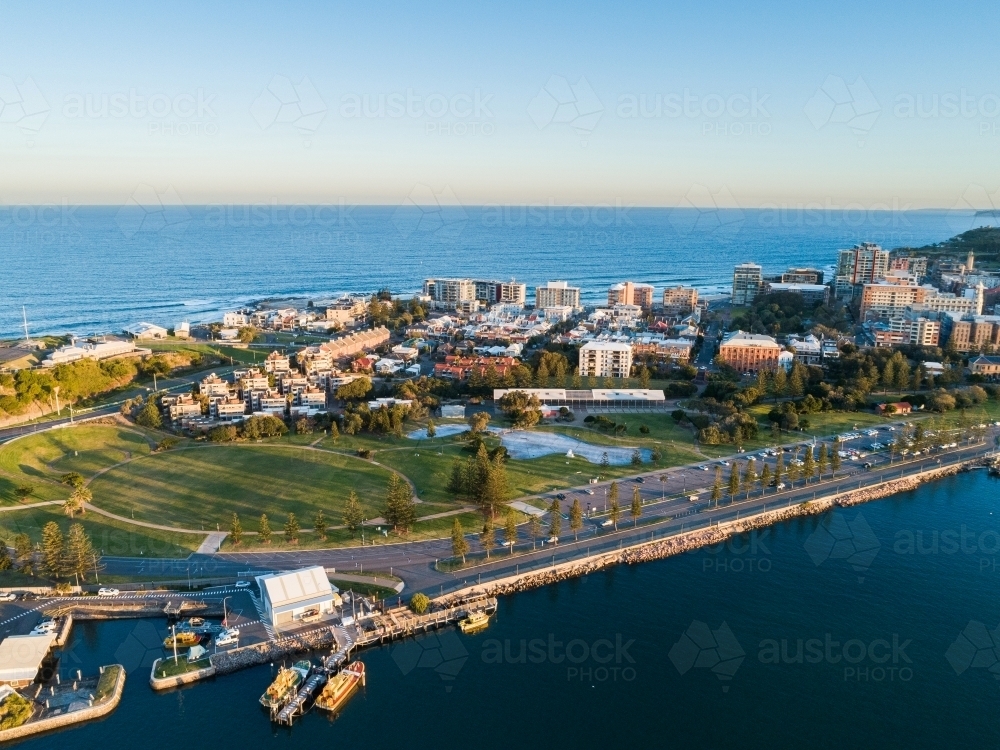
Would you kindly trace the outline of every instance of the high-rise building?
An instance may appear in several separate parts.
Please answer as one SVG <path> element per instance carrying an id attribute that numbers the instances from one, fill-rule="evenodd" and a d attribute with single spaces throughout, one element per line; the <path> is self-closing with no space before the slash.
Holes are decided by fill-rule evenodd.
<path id="1" fill-rule="evenodd" d="M 741 263 L 734 268 L 732 300 L 733 305 L 739 306 L 751 304 L 761 291 L 763 282 L 761 265 L 753 263 Z"/>
<path id="2" fill-rule="evenodd" d="M 681 286 L 671 287 L 666 288 L 663 293 L 663 304 L 664 314 L 669 315 L 685 315 L 694 311 L 697 306 L 698 300 L 698 289 Z"/>
<path id="3" fill-rule="evenodd" d="M 580 309 L 580 289 L 576 287 L 570 287 L 566 281 L 550 281 L 545 285 L 536 288 L 536 308 L 541 309 L 553 307 L 570 307 Z"/>
<path id="4" fill-rule="evenodd" d="M 835 289 L 838 297 L 849 299 L 853 298 L 863 285 L 873 283 L 885 277 L 889 267 L 890 254 L 875 243 L 861 243 L 848 250 L 840 250 L 835 277 Z"/>
<path id="5" fill-rule="evenodd" d="M 436 307 L 455 309 L 475 307 L 471 302 L 478 301 L 487 306 L 499 303 L 524 304 L 526 300 L 526 285 L 512 280 L 508 282 L 492 280 L 479 280 L 463 278 L 445 278 L 441 279 L 425 279 L 423 286 L 424 295 L 430 297 Z"/>
<path id="6" fill-rule="evenodd" d="M 579 352 L 580 376 L 599 377 L 624 378 L 630 377 L 632 361 L 632 347 L 629 343 L 601 341 L 592 341 L 583 345 Z"/>
<path id="7" fill-rule="evenodd" d="M 645 284 L 638 284 L 629 281 L 613 285 L 608 291 L 608 306 L 613 306 L 618 304 L 635 305 L 647 310 L 652 307 L 653 299 L 653 286 Z"/>

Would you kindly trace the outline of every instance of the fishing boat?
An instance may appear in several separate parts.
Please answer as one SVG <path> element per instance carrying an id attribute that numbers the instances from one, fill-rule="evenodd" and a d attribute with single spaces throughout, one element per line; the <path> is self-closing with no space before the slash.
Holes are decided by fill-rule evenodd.
<path id="1" fill-rule="evenodd" d="M 479 631 L 487 627 L 489 623 L 489 615 L 484 611 L 477 611 L 471 613 L 465 618 L 458 623 L 462 632 L 467 634 Z"/>
<path id="2" fill-rule="evenodd" d="M 320 709 L 331 712 L 337 711 L 351 696 L 359 684 L 365 684 L 365 665 L 359 661 L 355 661 L 343 669 L 330 679 L 316 700 L 314 705 Z"/>
<path id="3" fill-rule="evenodd" d="M 271 709 L 278 709 L 290 700 L 301 683 L 308 675 L 311 669 L 311 663 L 307 661 L 298 661 L 290 668 L 281 667 L 276 678 L 261 697 L 259 702 L 265 707 Z"/>
<path id="4" fill-rule="evenodd" d="M 200 628 L 205 626 L 205 619 L 200 617 L 192 617 L 188 620 L 187 625 L 191 628 Z"/>
<path id="5" fill-rule="evenodd" d="M 172 649 L 175 645 L 179 648 L 185 648 L 197 645 L 201 642 L 201 635 L 188 631 L 183 631 L 171 636 L 166 637 L 163 642 L 166 649 Z"/>

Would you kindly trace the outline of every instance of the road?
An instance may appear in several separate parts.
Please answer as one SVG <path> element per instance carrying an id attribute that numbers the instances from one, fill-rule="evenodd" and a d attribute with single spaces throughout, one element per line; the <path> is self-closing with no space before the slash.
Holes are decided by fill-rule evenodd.
<path id="1" fill-rule="evenodd" d="M 992 451 L 997 430 L 991 428 L 986 440 L 909 459 L 891 458 L 882 451 L 859 460 L 845 460 L 835 479 L 829 478 L 829 470 L 823 481 L 806 483 L 800 480 L 793 487 L 738 494 L 734 502 L 725 494 L 717 507 L 710 502 L 710 487 L 714 479 L 714 466 L 733 459 L 746 460 L 747 454 L 638 475 L 646 481 L 619 480 L 622 515 L 618 530 L 605 524 L 604 497 L 610 482 L 564 490 L 563 511 L 578 497 L 588 515 L 575 541 L 564 518 L 559 544 L 542 544 L 532 553 L 525 525 L 519 529 L 518 554 L 512 557 L 503 548 L 493 553 L 491 561 L 456 574 L 437 571 L 435 561 L 451 558 L 451 539 L 334 549 L 193 555 L 185 560 L 144 559 L 107 557 L 102 560 L 108 574 L 138 576 L 190 578 L 247 575 L 251 572 L 318 564 L 346 573 L 367 570 L 391 571 L 405 580 L 409 590 L 446 591 L 479 580 L 499 577 L 527 569 L 649 540 L 716 523 L 731 520 L 778 506 L 791 505 L 811 499 L 912 474 L 936 466 L 949 466 Z M 628 514 L 634 488 L 638 488 L 643 503 L 640 524 L 634 528 Z M 765 459 L 773 469 L 774 457 L 763 458 L 755 453 L 759 472 Z M 885 440 L 886 432 L 879 438 L 865 436 L 862 441 Z M 473 549 L 479 549 L 478 541 L 471 539 Z M 728 478 L 728 469 L 723 469 L 723 482 Z M 693 493 L 698 495 L 696 502 L 688 499 Z M 865 463 L 873 464 L 870 470 L 864 468 Z"/>

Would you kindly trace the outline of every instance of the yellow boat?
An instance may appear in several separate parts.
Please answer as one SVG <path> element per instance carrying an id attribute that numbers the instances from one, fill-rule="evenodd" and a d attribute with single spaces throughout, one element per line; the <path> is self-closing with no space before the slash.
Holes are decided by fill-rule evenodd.
<path id="1" fill-rule="evenodd" d="M 314 705 L 318 708 L 331 712 L 337 711 L 351 696 L 359 684 L 365 684 L 365 667 L 363 663 L 358 661 L 351 664 L 343 669 L 330 679 L 316 700 Z"/>
<path id="2" fill-rule="evenodd" d="M 164 639 L 164 648 L 168 649 L 172 649 L 175 645 L 179 648 L 184 648 L 196 645 L 200 643 L 201 637 L 199 634 L 188 631 L 179 632 L 174 636 L 169 636 Z"/>
<path id="3" fill-rule="evenodd" d="M 489 615 L 484 611 L 477 611 L 471 613 L 464 619 L 458 623 L 462 632 L 467 634 L 479 631 L 487 627 L 489 623 Z"/>
<path id="4" fill-rule="evenodd" d="M 308 661 L 300 661 L 290 668 L 280 668 L 276 678 L 260 698 L 260 703 L 267 708 L 273 709 L 282 707 L 294 696 L 295 692 L 310 671 L 310 665 Z"/>

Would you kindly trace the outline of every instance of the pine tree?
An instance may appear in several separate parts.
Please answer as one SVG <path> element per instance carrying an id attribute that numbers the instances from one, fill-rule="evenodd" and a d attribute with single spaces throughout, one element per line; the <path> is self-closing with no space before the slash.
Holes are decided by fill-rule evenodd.
<path id="1" fill-rule="evenodd" d="M 569 529 L 574 533 L 574 538 L 578 540 L 578 533 L 583 525 L 583 513 L 581 504 L 579 498 L 575 498 L 570 509 Z"/>
<path id="2" fill-rule="evenodd" d="M 430 439 L 436 437 L 436 428 L 433 420 L 428 420 L 427 427 L 426 426 L 427 437 Z"/>
<path id="3" fill-rule="evenodd" d="M 262 514 L 259 521 L 258 532 L 258 537 L 263 544 L 270 544 L 272 531 L 266 514 Z"/>
<path id="4" fill-rule="evenodd" d="M 610 486 L 608 491 L 609 513 L 609 517 L 614 526 L 617 531 L 617 523 L 621 516 L 621 510 L 619 502 L 619 490 L 618 483 L 613 481 Z"/>
<path id="5" fill-rule="evenodd" d="M 239 546 L 242 541 L 243 531 L 239 516 L 234 512 L 232 516 L 230 534 L 234 546 Z"/>
<path id="6" fill-rule="evenodd" d="M 495 516 L 507 502 L 510 494 L 505 462 L 502 455 L 498 452 L 492 461 L 488 461 L 481 497 L 481 504 L 485 511 Z"/>
<path id="7" fill-rule="evenodd" d="M 750 491 L 754 488 L 757 480 L 757 475 L 755 469 L 755 459 L 751 458 L 746 463 L 743 477 L 742 488 L 746 493 L 748 500 Z"/>
<path id="8" fill-rule="evenodd" d="M 491 551 L 496 545 L 495 530 L 493 519 L 490 515 L 486 515 L 483 528 L 479 538 L 486 553 L 488 559 Z"/>
<path id="9" fill-rule="evenodd" d="M 63 534 L 56 522 L 50 521 L 42 529 L 42 566 L 45 573 L 52 578 L 57 579 L 62 577 L 64 563 L 65 543 Z"/>
<path id="10" fill-rule="evenodd" d="M 549 509 L 550 515 L 550 537 L 558 537 L 561 530 L 561 512 L 558 499 L 554 499 Z"/>
<path id="11" fill-rule="evenodd" d="M 13 541 L 15 559 L 15 563 L 19 571 L 28 575 L 34 575 L 34 549 L 31 540 L 27 534 L 23 533 L 19 533 L 14 536 Z"/>
<path id="12" fill-rule="evenodd" d="M 405 481 L 401 481 L 398 489 L 397 510 L 397 522 L 399 527 L 403 533 L 408 533 L 416 521 L 416 505 L 413 499 L 412 490 L 409 484 Z"/>
<path id="13" fill-rule="evenodd" d="M 517 538 L 517 521 L 515 511 L 508 507 L 505 514 L 504 537 L 510 549 L 510 553 L 513 554 L 514 548 Z"/>
<path id="14" fill-rule="evenodd" d="M 630 511 L 630 515 L 633 519 L 634 523 L 634 527 L 637 526 L 637 522 L 642 513 L 642 506 L 640 490 L 638 486 L 633 487 L 633 496 Z"/>
<path id="15" fill-rule="evenodd" d="M 459 519 L 455 517 L 453 522 L 452 533 L 452 547 L 453 557 L 462 559 L 462 563 L 465 564 L 466 556 L 469 550 L 469 545 L 466 539 Z"/>
<path id="16" fill-rule="evenodd" d="M 775 463 L 774 475 L 775 485 L 780 484 L 785 471 L 784 462 L 784 451 L 779 450 Z"/>
<path id="17" fill-rule="evenodd" d="M 722 494 L 722 471 L 721 466 L 717 466 L 715 470 L 715 476 L 712 488 L 711 499 L 712 503 L 717 507 Z"/>
<path id="18" fill-rule="evenodd" d="M 88 568 L 95 563 L 96 557 L 94 549 L 89 537 L 80 523 L 75 523 L 70 526 L 66 540 L 65 571 L 66 575 L 74 575 L 81 579 L 85 580 L 85 574 Z"/>
<path id="19" fill-rule="evenodd" d="M 336 420 L 332 420 L 330 426 L 330 436 L 332 440 L 336 443 L 336 442 L 340 435 L 338 425 Z"/>
<path id="20" fill-rule="evenodd" d="M 540 535 L 541 537 L 542 529 L 541 520 L 539 516 L 532 513 L 529 520 L 529 535 L 531 536 L 534 549 L 535 542 Z"/>
<path id="21" fill-rule="evenodd" d="M 771 470 L 769 465 L 764 461 L 760 476 L 760 481 L 763 493 L 770 484 L 771 478 Z"/>
<path id="22" fill-rule="evenodd" d="M 775 401 L 786 393 L 788 386 L 788 379 L 786 371 L 783 367 L 778 367 L 773 373 L 770 385 L 771 389 L 771 393 L 774 397 Z"/>
<path id="23" fill-rule="evenodd" d="M 327 538 L 327 522 L 323 511 L 321 508 L 316 514 L 314 520 L 314 529 L 324 542 Z"/>
<path id="24" fill-rule="evenodd" d="M 826 471 L 828 460 L 828 448 L 826 443 L 822 443 L 818 453 L 817 468 L 820 479 Z"/>
<path id="25" fill-rule="evenodd" d="M 800 367 L 797 362 L 793 367 L 788 383 L 787 394 L 796 398 L 801 397 L 804 393 L 804 379 Z"/>
<path id="26" fill-rule="evenodd" d="M 798 480 L 800 473 L 800 467 L 796 462 L 798 458 L 797 450 L 792 460 L 789 464 L 787 471 L 788 478 L 792 485 Z"/>
<path id="27" fill-rule="evenodd" d="M 831 465 L 831 472 L 833 477 L 835 477 L 836 473 L 841 467 L 841 458 L 840 453 L 842 449 L 841 443 L 838 438 L 833 444 L 830 457 Z"/>
<path id="28" fill-rule="evenodd" d="M 731 466 L 728 482 L 728 492 L 731 503 L 739 491 L 740 483 L 740 477 L 738 464 L 734 461 Z"/>
<path id="29" fill-rule="evenodd" d="M 299 523 L 294 513 L 290 512 L 287 520 L 284 526 L 284 532 L 286 541 L 290 544 L 297 544 L 300 531 Z"/>
<path id="30" fill-rule="evenodd" d="M 814 455 L 812 446 L 807 446 L 805 450 L 804 460 L 804 464 L 802 468 L 803 475 L 807 483 L 813 478 L 815 471 Z"/>
<path id="31" fill-rule="evenodd" d="M 401 481 L 399 475 L 394 472 L 390 476 L 387 487 L 383 515 L 387 523 L 397 531 L 400 523 L 400 489 Z"/>
<path id="32" fill-rule="evenodd" d="M 363 511 L 356 494 L 354 490 L 351 490 L 343 512 L 343 522 L 353 536 L 361 526 L 364 518 Z"/>
<path id="33" fill-rule="evenodd" d="M 460 460 L 456 458 L 452 464 L 451 471 L 446 489 L 453 495 L 457 496 L 461 496 L 465 494 L 467 486 L 465 473 L 465 469 Z"/>

